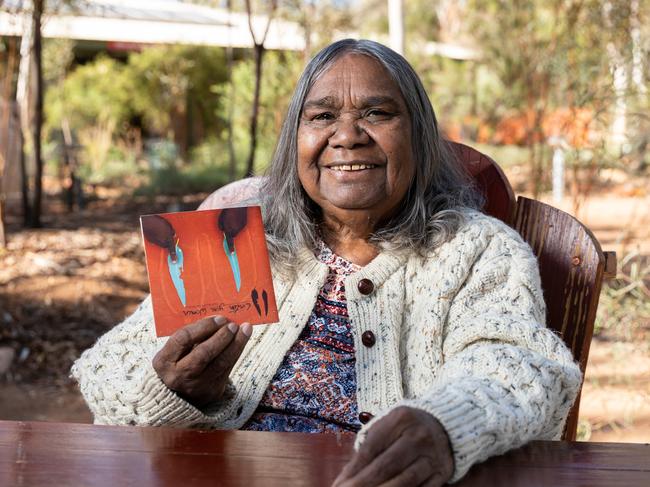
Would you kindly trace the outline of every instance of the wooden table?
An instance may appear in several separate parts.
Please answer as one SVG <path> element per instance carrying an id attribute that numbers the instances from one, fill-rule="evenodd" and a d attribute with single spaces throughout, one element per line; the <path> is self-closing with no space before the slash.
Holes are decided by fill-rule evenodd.
<path id="1" fill-rule="evenodd" d="M 309 435 L 301 434 L 180 430 L 164 428 L 115 427 L 74 424 L 0 421 L 0 486 L 170 486 L 288 486 L 301 485 L 310 486 L 329 485 L 346 462 L 352 450 L 352 438 L 332 435 Z M 534 442 L 527 446 L 473 468 L 465 479 L 456 485 L 462 487 L 500 485 L 532 487 L 538 485 L 561 486 L 650 486 L 650 444 L 633 444 Z"/>

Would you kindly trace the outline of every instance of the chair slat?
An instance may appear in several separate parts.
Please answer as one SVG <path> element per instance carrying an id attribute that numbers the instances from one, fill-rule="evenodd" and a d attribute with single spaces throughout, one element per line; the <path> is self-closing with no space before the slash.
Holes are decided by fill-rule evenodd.
<path id="1" fill-rule="evenodd" d="M 542 287 L 547 308 L 547 326 L 560 334 L 578 362 L 583 373 L 585 372 L 605 265 L 605 257 L 597 240 L 587 228 L 569 214 L 541 202 L 519 196 L 516 207 L 514 227 L 531 247 L 538 258 Z M 563 439 L 574 440 L 576 435 L 579 403 L 579 397 L 569 415 Z"/>

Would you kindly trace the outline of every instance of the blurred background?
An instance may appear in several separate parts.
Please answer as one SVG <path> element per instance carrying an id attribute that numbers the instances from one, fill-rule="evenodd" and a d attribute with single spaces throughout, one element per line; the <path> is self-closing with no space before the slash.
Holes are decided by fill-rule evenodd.
<path id="1" fill-rule="evenodd" d="M 650 442 L 650 92 L 650 0 L 137 0 L 0 0 L 0 389 L 0 419 L 43 420 L 89 422 L 92 418 L 67 375 L 72 361 L 100 335 L 131 312 L 148 291 L 138 220 L 139 214 L 194 209 L 206 195 L 230 181 L 263 172 L 269 162 L 292 90 L 304 65 L 317 50 L 335 40 L 348 37 L 375 39 L 401 51 L 420 74 L 447 137 L 471 145 L 499 162 L 518 195 L 533 196 L 574 214 L 596 234 L 604 249 L 618 252 L 618 277 L 604 285 L 582 398 L 579 436 L 581 440 Z"/>

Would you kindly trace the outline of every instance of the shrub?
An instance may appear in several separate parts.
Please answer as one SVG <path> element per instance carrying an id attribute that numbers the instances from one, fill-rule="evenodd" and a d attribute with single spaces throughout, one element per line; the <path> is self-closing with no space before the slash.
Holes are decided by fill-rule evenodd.
<path id="1" fill-rule="evenodd" d="M 634 331 L 646 326 L 650 326 L 650 262 L 637 252 L 632 252 L 623 257 L 618 263 L 617 278 L 606 286 L 601 294 L 595 326 L 595 334 L 599 334 L 605 331 L 629 339 Z"/>

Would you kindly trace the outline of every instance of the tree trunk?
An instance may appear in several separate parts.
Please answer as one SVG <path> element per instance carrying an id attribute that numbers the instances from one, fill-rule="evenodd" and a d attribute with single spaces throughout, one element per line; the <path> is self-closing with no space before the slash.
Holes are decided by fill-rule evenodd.
<path id="1" fill-rule="evenodd" d="M 29 199 L 29 185 L 25 150 L 21 148 L 20 155 L 20 163 L 21 185 L 21 195 L 23 211 L 23 222 L 26 227 L 32 219 L 32 210 Z M 21 139 L 24 141 L 24 135 L 21 135 Z M 24 147 L 24 142 L 21 141 L 21 146 Z"/>
<path id="2" fill-rule="evenodd" d="M 271 0 L 269 6 L 268 17 L 266 25 L 261 41 L 258 42 L 253 27 L 253 22 L 251 4 L 250 0 L 245 1 L 248 20 L 249 28 L 254 47 L 255 65 L 255 87 L 250 127 L 250 151 L 247 163 L 246 173 L 246 177 L 250 177 L 254 175 L 254 163 L 257 144 L 257 128 L 259 109 L 259 103 L 261 84 L 262 68 L 262 64 L 264 52 L 264 44 L 269 31 L 270 26 L 273 16 L 278 4 L 277 0 Z"/>
<path id="3" fill-rule="evenodd" d="M 234 144 L 234 138 L 233 129 L 234 125 L 235 87 L 233 76 L 234 53 L 230 37 L 230 28 L 228 33 L 228 45 L 226 48 L 226 54 L 227 70 L 229 82 L 229 100 L 227 118 L 227 142 L 229 158 L 229 181 L 233 181 L 237 178 L 236 169 L 236 158 Z M 227 0 L 226 4 L 228 13 L 228 24 L 232 23 L 230 19 L 232 10 L 232 0 Z"/>
<path id="4" fill-rule="evenodd" d="M 61 131 L 63 139 L 63 154 L 62 181 L 61 185 L 64 191 L 64 198 L 66 206 L 69 212 L 73 212 L 76 198 L 76 189 L 79 183 L 76 176 L 76 164 L 74 152 L 74 143 L 68 119 L 63 117 Z M 81 209 L 81 203 L 78 208 Z"/>
<path id="5" fill-rule="evenodd" d="M 32 140 L 34 149 L 35 172 L 34 181 L 34 197 L 31 217 L 28 224 L 33 228 L 41 227 L 42 185 L 43 168 L 41 135 L 43 122 L 43 88 L 42 55 L 41 16 L 42 18 L 44 0 L 34 0 L 33 20 L 34 38 L 33 51 L 35 83 L 35 102 Z"/>
<path id="6" fill-rule="evenodd" d="M 257 144 L 257 129 L 259 110 L 259 103 L 261 87 L 262 63 L 264 52 L 264 44 L 255 44 L 254 48 L 255 60 L 255 85 L 250 127 L 250 150 L 247 164 L 246 177 L 250 177 L 254 175 L 254 163 Z"/>
<path id="7" fill-rule="evenodd" d="M 34 30 L 33 25 L 33 14 L 29 13 L 33 6 L 31 1 L 26 0 L 23 6 L 25 14 L 24 23 L 24 29 L 20 47 L 20 59 L 16 91 L 16 100 L 20 122 L 20 164 L 23 219 L 24 225 L 27 226 L 31 219 L 32 210 L 30 202 L 28 174 L 27 165 L 26 144 L 28 143 L 30 132 L 30 110 L 29 87 L 30 73 L 32 65 L 32 42 Z"/>
<path id="8" fill-rule="evenodd" d="M 0 247 L 5 248 L 7 244 L 6 228 L 5 223 L 5 210 L 4 175 L 6 172 L 6 168 L 12 161 L 11 140 L 16 134 L 16 127 L 14 124 L 14 105 L 11 101 L 12 97 L 14 70 L 15 72 L 17 57 L 17 48 L 15 39 L 10 38 L 8 41 L 8 56 L 0 103 L 2 103 L 2 118 L 0 121 L 0 129 L 6 132 L 0 134 L 0 150 L 4 150 L 4 155 L 0 152 Z M 21 143 L 20 138 L 20 133 L 18 128 L 18 143 Z M 10 126 L 14 126 L 14 130 L 10 130 Z"/>

